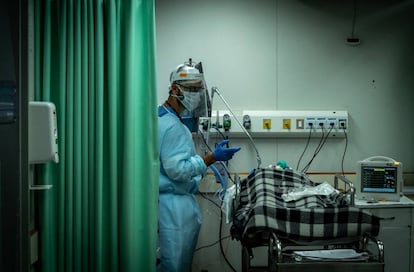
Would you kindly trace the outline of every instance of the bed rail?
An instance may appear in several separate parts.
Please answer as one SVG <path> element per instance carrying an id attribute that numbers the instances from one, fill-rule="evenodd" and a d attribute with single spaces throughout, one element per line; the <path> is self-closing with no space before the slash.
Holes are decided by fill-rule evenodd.
<path id="1" fill-rule="evenodd" d="M 345 185 L 345 192 L 348 192 L 350 195 L 350 204 L 351 206 L 355 206 L 355 188 L 352 182 L 344 176 L 339 174 L 336 174 L 334 177 L 334 188 L 337 189 L 338 189 L 338 180 L 341 180 Z M 348 188 L 350 189 L 347 189 Z"/>

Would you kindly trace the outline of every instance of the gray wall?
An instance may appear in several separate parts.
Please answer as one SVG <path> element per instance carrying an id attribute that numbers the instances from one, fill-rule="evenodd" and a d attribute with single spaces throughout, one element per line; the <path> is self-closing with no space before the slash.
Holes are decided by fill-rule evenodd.
<path id="1" fill-rule="evenodd" d="M 169 1 L 156 0 L 156 19 L 158 63 L 158 99 L 161 104 L 167 96 L 168 77 L 172 69 L 190 57 L 197 61 L 202 61 L 208 86 L 217 86 L 234 111 L 249 110 L 347 110 L 349 114 L 348 146 L 344 163 L 345 171 L 355 171 L 356 161 L 375 155 L 388 156 L 403 162 L 405 172 L 414 172 L 414 123 L 411 119 L 414 115 L 413 99 L 414 85 L 414 56 L 411 52 L 414 48 L 413 19 L 414 5 L 412 0 L 398 1 L 373 0 L 357 2 L 354 34 L 362 40 L 359 46 L 346 45 L 345 40 L 351 35 L 354 10 L 353 1 L 262 0 L 258 1 L 238 0 L 212 0 L 208 1 L 194 0 Z M 255 139 L 265 167 L 283 158 L 294 168 L 305 146 L 306 139 Z M 345 146 L 344 138 L 328 141 L 310 168 L 314 172 L 341 172 L 341 161 Z M 255 153 L 247 140 L 232 139 L 232 143 L 244 147 L 231 164 L 233 170 L 243 172 L 256 165 Z M 315 138 L 303 160 L 301 166 L 307 161 L 318 142 Z M 215 97 L 213 110 L 226 109 L 223 103 Z"/>

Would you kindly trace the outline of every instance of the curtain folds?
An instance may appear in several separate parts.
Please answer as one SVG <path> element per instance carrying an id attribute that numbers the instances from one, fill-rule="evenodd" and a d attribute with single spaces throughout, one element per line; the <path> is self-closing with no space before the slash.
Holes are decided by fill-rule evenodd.
<path id="1" fill-rule="evenodd" d="M 50 101 L 56 104 L 58 125 L 59 164 L 49 163 L 36 168 L 38 183 L 53 184 L 53 189 L 39 194 L 40 271 L 155 271 L 157 226 L 158 173 L 159 169 L 158 157 L 156 105 L 154 1 L 138 0 L 35 0 L 35 100 Z"/>

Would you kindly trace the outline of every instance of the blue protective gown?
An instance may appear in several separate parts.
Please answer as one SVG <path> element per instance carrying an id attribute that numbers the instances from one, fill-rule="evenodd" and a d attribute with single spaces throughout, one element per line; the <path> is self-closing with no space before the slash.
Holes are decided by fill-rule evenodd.
<path id="1" fill-rule="evenodd" d="M 199 206 L 194 195 L 198 190 L 198 185 L 206 171 L 206 166 L 202 158 L 195 153 L 195 149 L 191 133 L 185 125 L 183 125 L 172 109 L 168 109 L 164 107 L 159 107 L 158 117 L 159 135 L 160 167 L 159 194 L 159 235 L 160 257 L 161 261 L 158 267 L 158 271 L 166 271 L 187 272 L 191 271 L 192 260 L 197 241 L 201 223 L 201 215 Z"/>

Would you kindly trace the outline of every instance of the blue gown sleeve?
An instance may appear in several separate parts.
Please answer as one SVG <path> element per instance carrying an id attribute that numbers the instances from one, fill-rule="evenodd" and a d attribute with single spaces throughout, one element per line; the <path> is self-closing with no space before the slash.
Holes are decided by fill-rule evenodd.
<path id="1" fill-rule="evenodd" d="M 206 172 L 207 167 L 201 157 L 195 153 L 194 144 L 192 140 L 191 133 L 187 130 L 185 126 L 180 123 L 171 126 L 165 130 L 162 139 L 161 138 L 160 155 L 161 163 L 165 172 L 170 179 L 179 182 L 198 182 L 201 180 L 201 176 Z"/>

